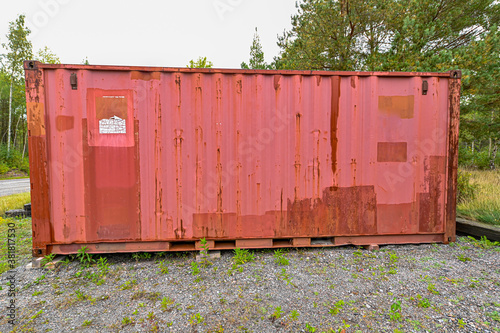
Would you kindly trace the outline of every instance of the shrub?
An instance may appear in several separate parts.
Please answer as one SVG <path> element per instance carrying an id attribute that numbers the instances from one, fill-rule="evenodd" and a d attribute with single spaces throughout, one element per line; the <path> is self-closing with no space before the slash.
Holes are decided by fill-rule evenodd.
<path id="1" fill-rule="evenodd" d="M 458 170 L 457 183 L 457 202 L 464 202 L 475 199 L 475 193 L 477 189 L 476 185 L 470 183 L 470 178 L 471 174 L 466 171 Z"/>

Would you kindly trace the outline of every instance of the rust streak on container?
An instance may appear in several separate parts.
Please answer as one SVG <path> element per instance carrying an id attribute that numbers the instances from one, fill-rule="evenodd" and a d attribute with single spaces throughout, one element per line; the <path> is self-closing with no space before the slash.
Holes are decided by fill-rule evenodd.
<path id="1" fill-rule="evenodd" d="M 155 94 L 155 112 L 157 119 L 155 131 L 155 195 L 156 199 L 155 206 L 155 235 L 157 239 L 160 235 L 159 230 L 161 230 L 161 226 L 163 214 L 163 205 L 162 201 L 163 195 L 162 176 L 161 172 L 162 168 L 162 148 L 161 144 L 162 140 L 162 112 L 160 98 L 159 94 Z"/>
<path id="2" fill-rule="evenodd" d="M 313 189 L 312 187 L 313 198 L 319 198 L 320 194 L 320 183 L 319 166 L 320 160 L 319 156 L 320 142 L 319 138 L 320 134 L 320 130 L 314 130 L 313 133 L 313 181 L 312 179 Z"/>
<path id="3" fill-rule="evenodd" d="M 300 185 L 301 163 L 301 114 L 297 113 L 295 117 L 295 163 L 294 161 L 295 177 L 294 197 L 296 201 L 300 196 Z"/>
<path id="4" fill-rule="evenodd" d="M 223 201 L 222 168 L 221 154 L 222 136 L 222 82 L 220 76 L 216 82 L 216 126 L 216 167 L 217 189 L 217 198 L 216 215 L 217 222 L 214 230 L 216 235 L 220 237 L 224 235 L 223 220 Z"/>
<path id="5" fill-rule="evenodd" d="M 160 80 L 161 74 L 160 72 L 156 72 L 138 71 L 132 71 L 131 74 L 131 80 L 142 80 L 147 81 L 156 80 Z"/>
<path id="6" fill-rule="evenodd" d="M 196 213 L 200 213 L 201 209 L 202 202 L 201 201 L 203 197 L 202 188 L 202 174 L 203 170 L 202 163 L 203 158 L 202 154 L 203 150 L 203 138 L 202 117 L 202 113 L 203 99 L 201 81 L 201 74 L 198 74 L 196 78 L 195 95 L 195 142 L 196 166 L 195 195 L 195 209 Z"/>
<path id="7" fill-rule="evenodd" d="M 456 207 L 457 185 L 458 154 L 459 124 L 460 102 L 460 91 L 461 83 L 460 79 L 461 75 L 460 71 L 451 71 L 450 74 L 451 78 L 448 82 L 449 98 L 449 118 L 448 141 L 447 177 L 447 184 L 445 218 L 445 229 L 444 242 L 446 243 L 455 241 L 456 237 Z"/>
<path id="8" fill-rule="evenodd" d="M 332 172 L 334 179 L 336 178 L 337 162 L 338 136 L 337 138 L 338 122 L 340 102 L 340 76 L 332 76 L 331 81 L 332 90 L 331 95 L 331 105 L 330 128 L 330 134 L 331 154 Z"/>
<path id="9" fill-rule="evenodd" d="M 53 224 L 51 220 L 49 195 L 50 197 L 50 191 L 48 175 L 49 168 L 47 152 L 47 140 L 45 128 L 45 104 L 44 78 L 43 71 L 39 69 L 37 65 L 29 68 L 26 61 L 24 64 L 25 72 L 28 130 L 29 135 L 28 140 L 29 160 L 31 173 L 30 178 L 31 192 L 32 216 L 33 256 L 46 256 L 46 247 L 53 240 Z"/>
<path id="10" fill-rule="evenodd" d="M 182 141 L 183 141 L 181 128 L 180 129 L 175 130 L 175 151 L 176 173 L 176 186 L 177 208 L 177 227 L 175 231 L 176 238 L 182 238 L 185 232 L 182 225 L 183 221 L 183 217 L 182 210 L 183 210 L 182 199 L 183 188 L 182 183 Z"/>
<path id="11" fill-rule="evenodd" d="M 233 122 L 233 126 L 236 133 L 236 137 L 234 149 L 234 156 L 236 156 L 236 214 L 237 234 L 239 237 L 243 237 L 242 220 L 242 202 L 241 179 L 241 170 L 240 155 L 238 152 L 238 148 L 240 145 L 240 118 L 242 111 L 243 102 L 242 89 L 242 78 L 238 76 L 236 80 L 236 91 L 234 111 Z M 233 168 L 233 165 L 229 165 L 228 168 Z M 234 170 L 229 170 L 230 173 L 234 172 Z"/>

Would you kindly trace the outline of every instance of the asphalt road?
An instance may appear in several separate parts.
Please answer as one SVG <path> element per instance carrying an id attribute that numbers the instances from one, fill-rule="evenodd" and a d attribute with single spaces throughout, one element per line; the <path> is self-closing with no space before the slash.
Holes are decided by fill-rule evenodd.
<path id="1" fill-rule="evenodd" d="M 24 178 L 22 179 L 0 180 L 0 197 L 18 193 L 29 192 L 30 190 L 30 179 L 28 178 Z"/>

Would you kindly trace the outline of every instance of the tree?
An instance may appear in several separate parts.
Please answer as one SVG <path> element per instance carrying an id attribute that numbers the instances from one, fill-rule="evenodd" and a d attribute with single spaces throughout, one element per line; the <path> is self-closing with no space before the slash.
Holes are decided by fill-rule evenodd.
<path id="1" fill-rule="evenodd" d="M 59 58 L 46 46 L 44 48 L 39 50 L 35 58 L 39 61 L 43 63 L 52 64 L 60 64 L 61 62 Z"/>
<path id="2" fill-rule="evenodd" d="M 271 67 L 264 61 L 264 53 L 262 49 L 262 46 L 260 42 L 260 38 L 257 31 L 257 28 L 255 28 L 255 32 L 252 44 L 250 48 L 250 55 L 249 64 L 242 62 L 241 65 L 241 69 L 268 69 Z"/>
<path id="3" fill-rule="evenodd" d="M 198 60 L 194 61 L 195 60 L 190 60 L 188 65 L 186 66 L 189 68 L 211 68 L 213 67 L 213 63 L 212 62 L 207 60 L 207 57 L 199 57 Z"/>
<path id="4" fill-rule="evenodd" d="M 423 71 L 440 69 L 441 63 L 449 64 L 456 50 L 469 45 L 492 26 L 494 22 L 498 22 L 499 4 L 492 0 L 340 0 L 304 0 L 298 5 L 299 13 L 292 17 L 292 30 L 284 32 L 278 41 L 281 51 L 279 59 L 281 68 L 300 69 L 345 70 L 398 70 Z"/>
<path id="5" fill-rule="evenodd" d="M 15 82 L 23 80 L 23 61 L 32 58 L 32 45 L 28 38 L 30 31 L 25 25 L 25 15 L 20 15 L 14 22 L 10 22 L 9 27 L 9 32 L 7 35 L 8 42 L 1 45 L 9 52 L 3 56 L 5 63 L 3 65 L 6 69 L 10 77 L 9 107 L 8 116 L 9 114 L 7 140 L 7 152 L 10 153 L 12 118 L 12 105 L 14 86 Z"/>
<path id="6" fill-rule="evenodd" d="M 460 138 L 462 142 L 479 142 L 483 153 L 487 147 L 492 159 L 500 136 L 500 82 L 500 33 L 496 24 L 500 21 L 500 2 L 495 0 L 302 0 L 298 5 L 298 14 L 292 16 L 292 28 L 277 39 L 281 50 L 280 55 L 275 58 L 276 66 L 281 69 L 397 71 L 437 71 L 442 72 L 457 68 L 463 71 L 462 85 Z"/>

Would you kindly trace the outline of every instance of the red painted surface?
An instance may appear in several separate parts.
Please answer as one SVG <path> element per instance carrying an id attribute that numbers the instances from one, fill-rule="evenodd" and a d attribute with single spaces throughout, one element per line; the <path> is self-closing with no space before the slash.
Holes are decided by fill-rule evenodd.
<path id="1" fill-rule="evenodd" d="M 450 110 L 457 111 L 450 94 L 458 95 L 459 89 L 450 89 L 449 81 L 460 82 L 448 73 L 381 73 L 229 70 L 33 64 L 33 68 L 26 62 L 27 86 L 45 88 L 44 97 L 31 114 L 42 111 L 43 117 L 29 117 L 31 141 L 46 140 L 45 157 L 30 146 L 33 177 L 40 179 L 33 156 L 47 159 L 48 184 L 33 183 L 35 195 L 46 195 L 44 219 L 32 222 L 50 230 L 47 241 L 38 242 L 35 234 L 34 251 L 49 245 L 49 251 L 66 253 L 80 244 L 101 244 L 101 252 L 129 251 L 136 248 L 174 250 L 206 237 L 222 248 L 241 247 L 312 246 L 315 238 L 329 238 L 334 246 L 357 238 L 355 243 L 443 241 L 452 221 L 447 217 L 454 208 L 454 192 L 450 193 L 450 154 L 457 154 L 450 147 Z M 77 74 L 78 86 L 74 91 L 69 84 L 72 72 Z M 36 89 L 31 88 L 27 104 L 36 102 Z M 427 96 L 421 93 L 423 78 L 430 84 Z M 124 126 L 109 132 L 108 124 Z M 34 72 L 40 73 L 42 80 L 34 81 Z"/>

